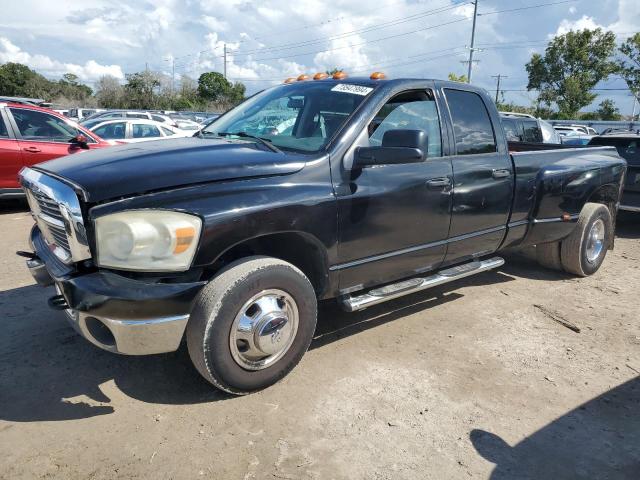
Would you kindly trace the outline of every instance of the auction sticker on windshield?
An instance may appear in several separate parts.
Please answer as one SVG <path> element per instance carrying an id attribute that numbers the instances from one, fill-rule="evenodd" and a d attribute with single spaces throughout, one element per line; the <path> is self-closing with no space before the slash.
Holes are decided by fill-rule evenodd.
<path id="1" fill-rule="evenodd" d="M 369 87 L 351 84 L 338 84 L 331 89 L 331 91 L 354 94 L 358 95 L 365 96 L 373 90 L 373 88 Z"/>

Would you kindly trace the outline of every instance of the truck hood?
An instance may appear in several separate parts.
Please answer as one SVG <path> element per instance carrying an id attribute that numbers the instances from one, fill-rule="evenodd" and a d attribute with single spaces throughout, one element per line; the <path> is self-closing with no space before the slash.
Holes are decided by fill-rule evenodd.
<path id="1" fill-rule="evenodd" d="M 38 164 L 37 169 L 69 180 L 81 188 L 86 201 L 95 202 L 153 191 L 207 182 L 295 173 L 304 167 L 305 157 L 301 155 L 273 152 L 263 145 L 251 141 L 190 137 L 171 140 L 160 140 L 87 151 Z"/>

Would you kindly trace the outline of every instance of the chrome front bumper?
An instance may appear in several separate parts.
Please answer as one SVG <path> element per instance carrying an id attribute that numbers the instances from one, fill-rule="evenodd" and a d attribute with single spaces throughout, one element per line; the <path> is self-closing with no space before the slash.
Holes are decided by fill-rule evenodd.
<path id="1" fill-rule="evenodd" d="M 190 315 L 184 315 L 134 320 L 123 320 L 101 317 L 70 309 L 65 309 L 66 319 L 78 333 L 90 342 L 100 348 L 115 353 L 129 355 L 145 355 L 171 352 L 178 349 Z"/>
<path id="2" fill-rule="evenodd" d="M 69 322 L 79 334 L 98 347 L 114 353 L 130 355 L 144 355 L 171 352 L 179 348 L 190 314 L 193 301 L 206 282 L 202 281 L 187 283 L 164 283 L 126 277 L 107 271 L 97 271 L 82 274 L 60 264 L 43 245 L 39 230 L 35 227 L 30 238 L 35 254 L 25 262 L 36 283 L 43 286 L 55 285 L 57 295 L 49 299 L 49 305 L 56 309 L 64 311 Z"/>

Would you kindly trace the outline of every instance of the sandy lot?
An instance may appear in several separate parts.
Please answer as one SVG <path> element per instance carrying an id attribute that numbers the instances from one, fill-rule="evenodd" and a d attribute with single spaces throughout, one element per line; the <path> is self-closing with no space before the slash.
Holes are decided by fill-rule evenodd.
<path id="1" fill-rule="evenodd" d="M 238 398 L 226 396 L 209 387 L 193 369 L 185 351 L 149 357 L 124 357 L 102 352 L 75 334 L 60 313 L 47 309 L 46 300 L 52 291 L 36 287 L 15 250 L 24 249 L 31 219 L 19 203 L 0 211 L 0 229 L 3 233 L 0 284 L 0 479 L 62 478 L 67 479 L 145 478 L 158 479 L 524 479 L 640 479 L 640 221 L 632 218 L 620 225 L 616 247 L 597 274 L 584 280 L 545 270 L 522 257 L 509 257 L 504 268 L 353 314 L 343 313 L 330 303 L 322 306 L 316 340 L 299 366 L 281 383 L 259 394 Z M 563 318 L 581 328 L 577 334 L 551 318 Z"/>

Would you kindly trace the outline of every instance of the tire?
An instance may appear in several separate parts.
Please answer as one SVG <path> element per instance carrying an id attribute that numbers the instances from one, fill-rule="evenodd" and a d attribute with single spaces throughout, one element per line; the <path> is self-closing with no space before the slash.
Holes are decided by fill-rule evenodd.
<path id="1" fill-rule="evenodd" d="M 567 238 L 562 241 L 560 254 L 563 268 L 567 272 L 582 277 L 590 275 L 596 272 L 603 262 L 612 239 L 613 231 L 611 213 L 604 204 L 588 203 L 582 209 L 575 229 Z M 589 246 L 593 244 L 591 237 L 596 224 L 604 228 L 602 244 L 597 256 L 589 255 Z"/>
<path id="2" fill-rule="evenodd" d="M 536 245 L 535 253 L 537 262 L 544 267 L 552 270 L 563 271 L 563 266 L 561 260 L 561 247 L 560 242 L 551 242 L 553 243 L 548 243 Z"/>
<path id="3" fill-rule="evenodd" d="M 205 379 L 221 390 L 237 395 L 243 395 L 269 387 L 283 378 L 296 366 L 309 347 L 315 331 L 317 316 L 317 301 L 313 287 L 305 275 L 293 265 L 275 258 L 254 256 L 230 264 L 206 285 L 196 299 L 186 330 L 186 337 L 189 354 L 194 366 Z M 242 311 L 253 323 L 252 316 L 257 319 L 256 326 L 260 322 L 273 323 L 277 327 L 256 327 L 264 336 L 249 335 L 249 340 L 238 339 L 233 341 L 242 331 L 236 327 Z M 262 346 L 256 338 L 263 339 L 265 347 L 283 350 L 262 359 L 250 355 L 263 355 Z M 270 309 L 274 309 L 272 315 L 281 315 L 281 319 L 269 320 L 270 316 L 260 317 Z"/>

